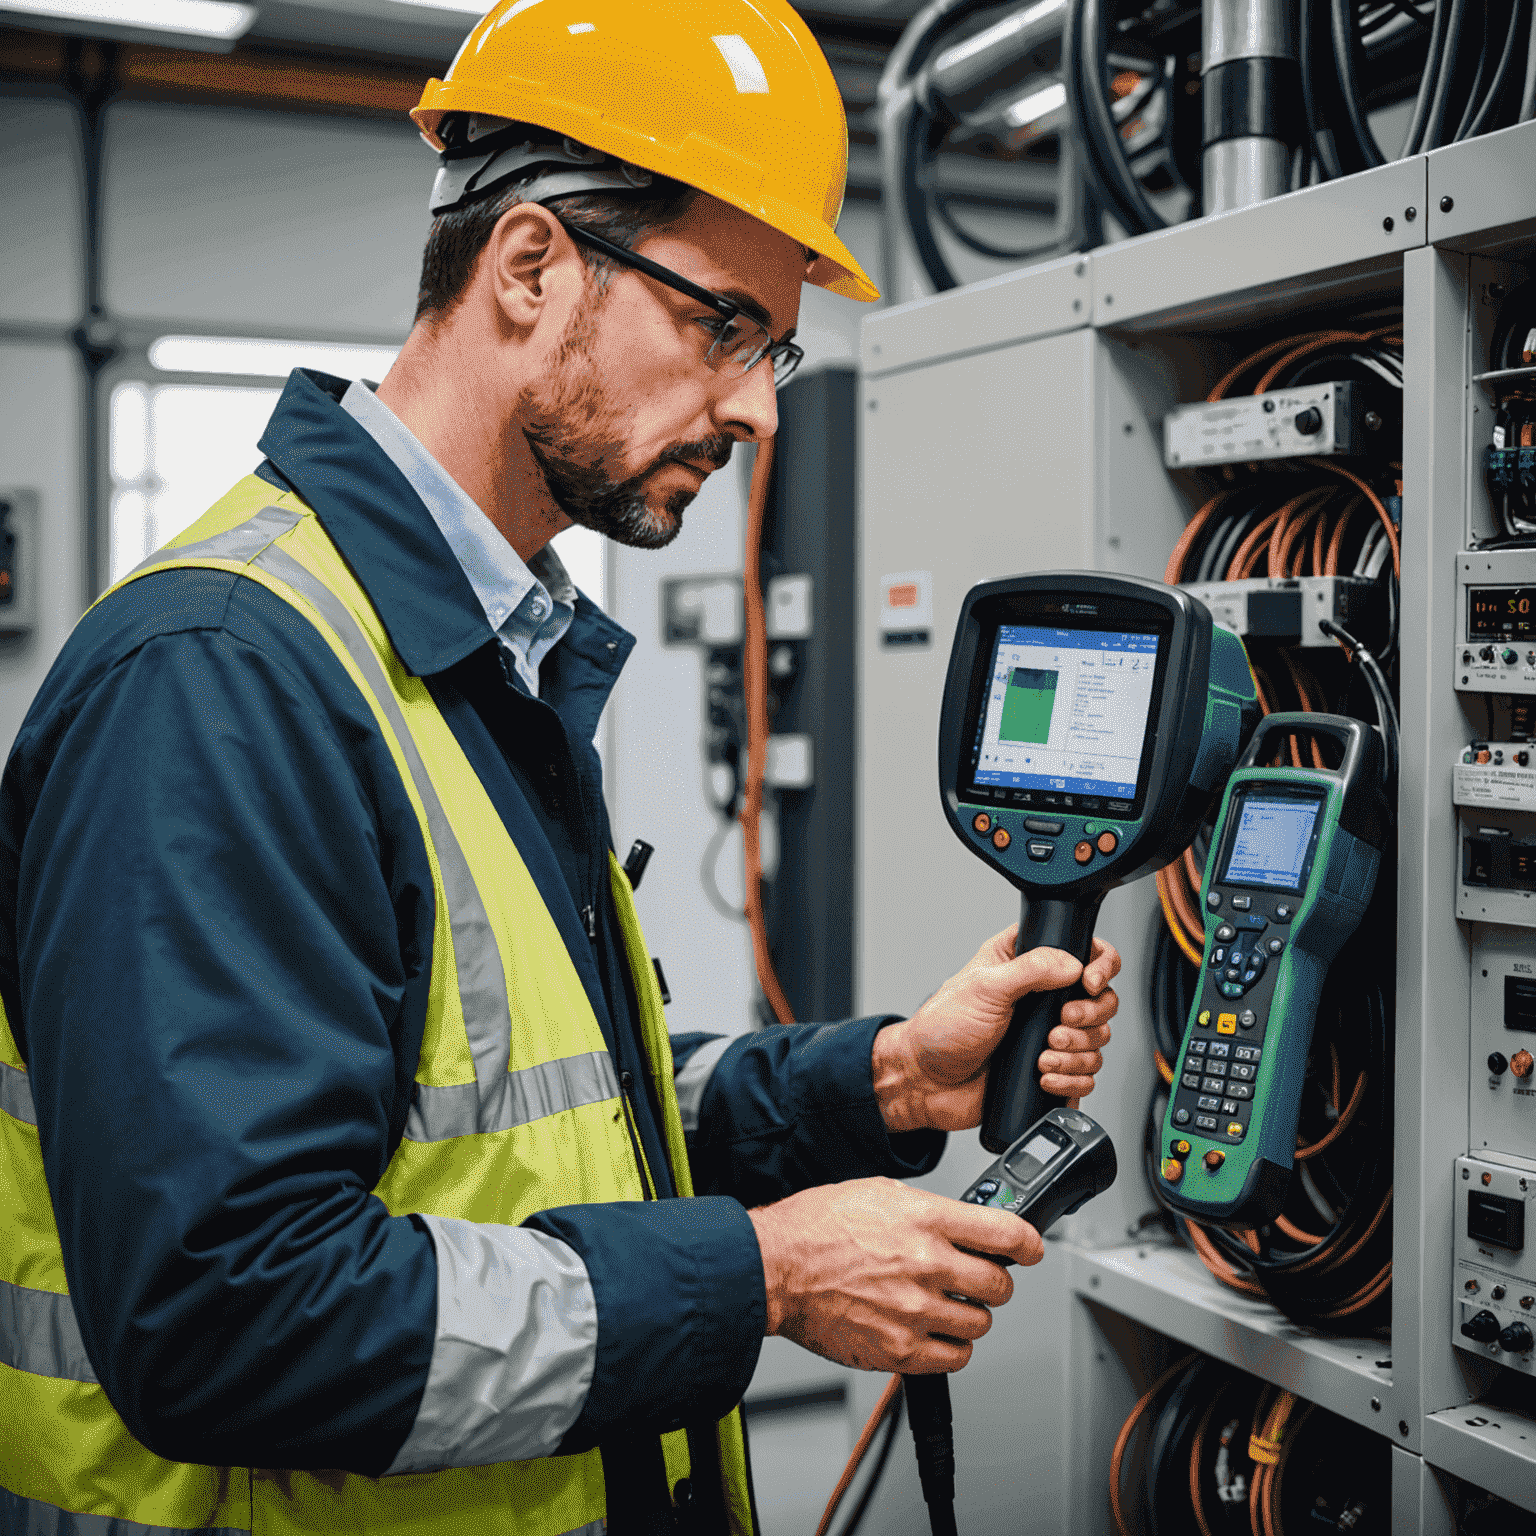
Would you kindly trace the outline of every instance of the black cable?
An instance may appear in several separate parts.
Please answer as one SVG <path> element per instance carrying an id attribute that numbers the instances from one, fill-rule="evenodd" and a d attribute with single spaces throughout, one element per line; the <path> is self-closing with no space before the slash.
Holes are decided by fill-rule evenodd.
<path id="1" fill-rule="evenodd" d="M 1355 23 L 1353 0 L 1332 0 L 1331 9 L 1332 52 L 1344 114 L 1362 169 L 1385 164 L 1385 158 L 1369 125 L 1360 100 L 1357 67 L 1361 44 Z"/>
<path id="2" fill-rule="evenodd" d="M 1103 78 L 1103 63 L 1108 51 L 1107 0 L 1071 0 L 1065 13 L 1063 37 L 1063 78 L 1067 91 L 1070 120 L 1091 182 L 1103 205 L 1132 236 L 1168 226 L 1167 221 L 1154 209 L 1132 171 L 1109 106 Z"/>
<path id="3" fill-rule="evenodd" d="M 941 1373 L 903 1376 L 903 1385 L 924 1498 L 927 1505 L 932 1536 L 957 1536 L 954 1508 L 954 1446 L 948 1375 Z"/>
<path id="4" fill-rule="evenodd" d="M 1417 154 L 1422 146 L 1431 101 L 1435 92 L 1442 58 L 1445 28 L 1450 0 L 1436 0 L 1434 8 L 1425 66 L 1402 152 L 1404 159 Z"/>
<path id="5" fill-rule="evenodd" d="M 1425 121 L 1419 149 L 1426 152 L 1443 146 L 1447 141 L 1445 127 L 1449 112 L 1450 97 L 1458 61 L 1466 0 L 1448 0 L 1447 24 L 1438 57 L 1434 94 Z"/>
<path id="6" fill-rule="evenodd" d="M 1488 61 L 1491 22 L 1488 3 L 1477 6 L 1479 24 L 1479 47 L 1473 77 L 1468 90 L 1467 99 L 1455 133 L 1451 135 L 1449 142 L 1460 142 L 1466 135 L 1466 130 L 1475 114 Z"/>
<path id="7" fill-rule="evenodd" d="M 1516 122 L 1524 122 L 1536 119 L 1536 7 L 1534 7 L 1528 34 L 1526 69 Z"/>
<path id="8" fill-rule="evenodd" d="M 903 1418 L 904 1406 L 904 1393 L 898 1388 L 887 1416 L 881 1443 L 864 1487 L 845 1524 L 838 1536 L 856 1536 L 880 1484 Z"/>
<path id="9" fill-rule="evenodd" d="M 1503 126 L 1490 120 L 1490 115 L 1498 101 L 1504 96 L 1515 55 L 1515 48 L 1523 12 L 1529 0 L 1515 0 L 1510 9 L 1510 15 L 1502 52 L 1492 81 L 1481 105 L 1459 137 L 1468 138 L 1478 136 L 1487 127 Z"/>

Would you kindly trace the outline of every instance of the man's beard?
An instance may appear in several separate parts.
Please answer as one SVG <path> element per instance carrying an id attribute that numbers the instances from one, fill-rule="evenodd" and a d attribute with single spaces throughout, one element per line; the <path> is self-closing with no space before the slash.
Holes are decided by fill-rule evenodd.
<path id="1" fill-rule="evenodd" d="M 679 445 L 661 455 L 641 473 L 622 480 L 613 480 L 610 467 L 623 461 L 624 444 L 616 439 L 582 433 L 575 424 L 605 420 L 610 414 L 589 352 L 595 303 L 574 317 L 556 358 L 557 377 L 551 395 L 536 401 L 530 389 L 521 398 L 524 437 L 558 508 L 574 522 L 629 547 L 658 550 L 670 543 L 681 530 L 682 514 L 698 493 L 682 489 L 669 491 L 659 506 L 647 498 L 644 482 L 662 465 L 674 462 L 710 463 L 721 468 L 729 459 L 734 440 L 725 435 Z"/>

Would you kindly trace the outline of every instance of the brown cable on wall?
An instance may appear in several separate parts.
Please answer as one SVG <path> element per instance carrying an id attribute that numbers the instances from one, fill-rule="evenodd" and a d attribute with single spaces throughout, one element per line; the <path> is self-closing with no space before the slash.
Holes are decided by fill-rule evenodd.
<path id="1" fill-rule="evenodd" d="M 757 977 L 763 993 L 780 1025 L 796 1022 L 775 971 L 769 948 L 762 894 L 761 819 L 769 726 L 767 706 L 768 680 L 766 623 L 761 568 L 761 546 L 775 439 L 769 436 L 757 445 L 749 492 L 743 580 L 745 627 L 743 682 L 747 720 L 748 764 L 740 819 L 743 830 L 745 866 L 745 913 L 750 929 Z"/>

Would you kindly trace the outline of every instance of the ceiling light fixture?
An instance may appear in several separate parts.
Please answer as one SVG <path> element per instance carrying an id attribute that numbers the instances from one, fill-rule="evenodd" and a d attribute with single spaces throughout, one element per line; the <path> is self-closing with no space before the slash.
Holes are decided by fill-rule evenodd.
<path id="1" fill-rule="evenodd" d="M 0 13 L 25 21 L 48 21 L 81 25 L 88 29 L 109 34 L 116 30 L 160 34 L 170 33 L 187 40 L 231 44 L 248 30 L 256 18 L 256 6 L 231 0 L 0 0 Z"/>

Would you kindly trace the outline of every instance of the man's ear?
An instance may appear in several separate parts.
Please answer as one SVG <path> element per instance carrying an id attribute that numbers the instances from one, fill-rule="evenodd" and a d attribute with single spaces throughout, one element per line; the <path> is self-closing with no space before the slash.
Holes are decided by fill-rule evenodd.
<path id="1" fill-rule="evenodd" d="M 493 229 L 484 252 L 485 271 L 500 309 L 514 326 L 532 326 L 547 302 L 550 278 L 569 275 L 570 263 L 580 264 L 580 256 L 554 216 L 537 203 L 517 203 L 503 213 Z"/>

